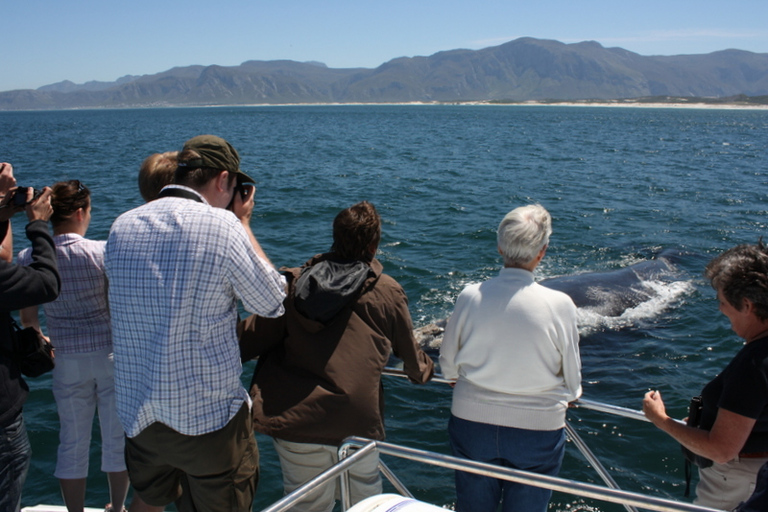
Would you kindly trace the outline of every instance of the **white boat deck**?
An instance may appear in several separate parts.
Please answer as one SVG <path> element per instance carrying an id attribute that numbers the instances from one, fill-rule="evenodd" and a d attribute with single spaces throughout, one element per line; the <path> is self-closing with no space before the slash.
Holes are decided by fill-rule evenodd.
<path id="1" fill-rule="evenodd" d="M 23 507 L 20 512 L 67 512 L 67 508 L 63 505 L 59 506 L 55 505 L 39 505 L 28 507 Z M 83 512 L 104 512 L 104 509 L 90 508 L 86 507 Z"/>

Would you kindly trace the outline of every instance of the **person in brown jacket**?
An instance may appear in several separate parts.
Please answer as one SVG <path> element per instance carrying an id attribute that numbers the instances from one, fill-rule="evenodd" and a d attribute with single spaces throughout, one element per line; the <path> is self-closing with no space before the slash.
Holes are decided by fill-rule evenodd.
<path id="1" fill-rule="evenodd" d="M 405 372 L 413 383 L 425 383 L 434 375 L 433 362 L 419 347 L 415 339 L 406 296 L 401 286 L 383 271 L 382 264 L 374 258 L 381 236 L 381 219 L 371 203 L 361 202 L 341 211 L 333 222 L 333 245 L 330 252 L 315 256 L 300 268 L 283 269 L 288 282 L 288 295 L 284 302 L 285 314 L 277 319 L 266 319 L 253 315 L 241 324 L 241 350 L 244 361 L 259 356 L 250 391 L 253 402 L 254 430 L 273 437 L 282 468 L 285 493 L 290 492 L 337 462 L 337 448 L 346 437 L 354 435 L 381 441 L 385 436 L 383 413 L 384 398 L 381 375 L 391 353 L 403 360 Z M 374 455 L 350 472 L 350 490 L 353 503 L 381 492 L 381 481 L 377 467 L 378 457 Z M 292 510 L 330 512 L 334 507 L 337 490 L 327 485 L 323 490 L 298 503 Z"/>

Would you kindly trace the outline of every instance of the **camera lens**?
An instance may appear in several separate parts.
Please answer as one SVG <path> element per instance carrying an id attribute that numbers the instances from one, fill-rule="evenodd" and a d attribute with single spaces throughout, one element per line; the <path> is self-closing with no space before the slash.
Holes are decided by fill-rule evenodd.
<path id="1" fill-rule="evenodd" d="M 23 206 L 27 204 L 27 199 L 28 187 L 18 187 L 15 191 L 11 201 L 14 206 Z"/>

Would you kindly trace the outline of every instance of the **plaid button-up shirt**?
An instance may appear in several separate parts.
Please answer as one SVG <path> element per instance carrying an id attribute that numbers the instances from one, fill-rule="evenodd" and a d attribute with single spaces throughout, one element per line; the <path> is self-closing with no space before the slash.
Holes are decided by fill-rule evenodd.
<path id="1" fill-rule="evenodd" d="M 75 233 L 55 235 L 53 239 L 56 246 L 57 264 L 62 282 L 60 296 L 54 301 L 43 305 L 47 323 L 47 330 L 58 354 L 86 353 L 112 347 L 110 316 L 108 307 L 106 277 L 104 273 L 104 257 L 105 241 L 89 240 Z M 17 262 L 22 265 L 28 265 L 32 263 L 30 247 L 19 252 Z"/>
<path id="2" fill-rule="evenodd" d="M 106 247 L 105 261 L 108 279 L 116 371 L 115 376 L 118 414 L 128 437 L 134 437 L 153 422 L 160 422 L 185 435 L 199 435 L 222 429 L 250 397 L 239 380 L 242 370 L 236 328 L 238 318 L 237 299 L 241 299 L 246 310 L 267 317 L 276 317 L 283 313 L 285 279 L 255 252 L 244 229 L 232 212 L 185 198 L 165 197 L 122 214 L 113 224 Z"/>

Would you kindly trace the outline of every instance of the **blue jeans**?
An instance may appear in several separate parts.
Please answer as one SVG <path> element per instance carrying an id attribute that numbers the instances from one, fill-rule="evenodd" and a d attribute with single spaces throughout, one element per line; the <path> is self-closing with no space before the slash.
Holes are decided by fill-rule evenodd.
<path id="1" fill-rule="evenodd" d="M 31 454 L 31 448 L 21 412 L 7 427 L 0 427 L 0 512 L 18 512 L 20 508 L 22 490 L 30 464 Z"/>
<path id="2" fill-rule="evenodd" d="M 550 431 L 538 431 L 491 425 L 462 419 L 451 415 L 449 422 L 449 431 L 451 447 L 454 455 L 476 461 L 553 476 L 559 473 L 565 450 L 565 429 Z M 457 499 L 456 512 L 495 512 L 501 500 L 503 512 L 545 512 L 552 493 L 550 490 L 482 476 L 457 470 L 455 474 Z"/>

